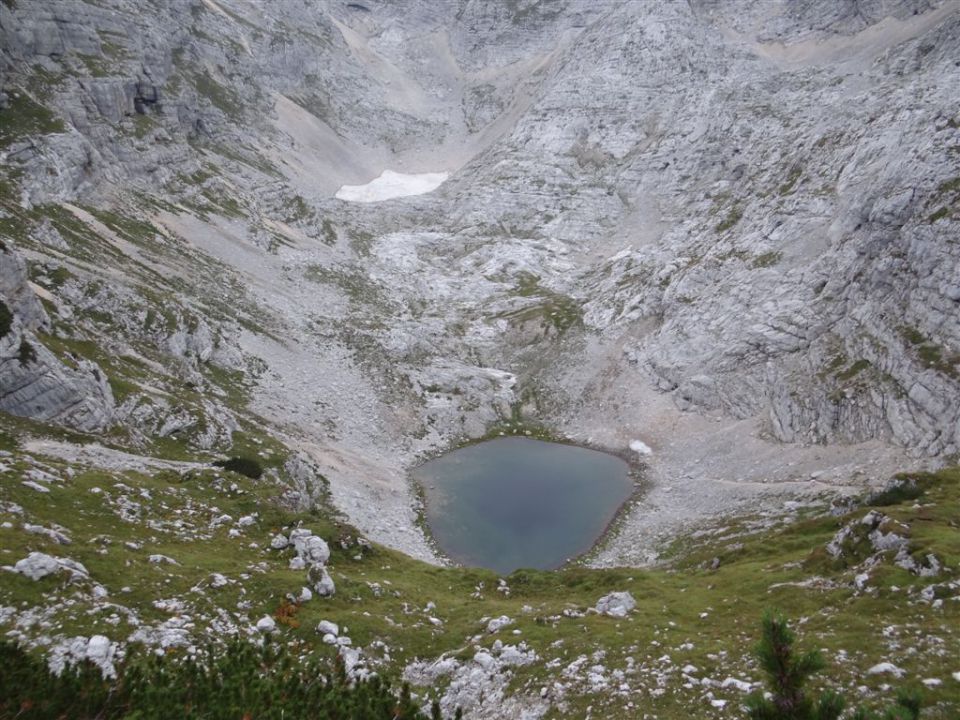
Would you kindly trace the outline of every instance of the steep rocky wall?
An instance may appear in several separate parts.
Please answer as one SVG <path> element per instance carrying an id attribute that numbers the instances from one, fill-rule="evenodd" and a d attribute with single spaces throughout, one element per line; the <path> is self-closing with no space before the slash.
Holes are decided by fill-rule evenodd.
<path id="1" fill-rule="evenodd" d="M 9 327 L 0 336 L 0 410 L 15 415 L 62 424 L 84 431 L 101 431 L 112 422 L 114 401 L 106 376 L 94 363 L 78 358 L 72 367 L 65 365 L 39 341 L 34 332 L 48 321 L 38 299 L 28 284 L 23 261 L 11 247 L 4 247 L 0 252 L 0 301 L 10 313 Z"/>
<path id="2" fill-rule="evenodd" d="M 639 369 L 682 410 L 761 418 L 770 437 L 789 442 L 854 442 L 876 437 L 934 456 L 958 451 L 958 216 L 956 47 L 960 46 L 960 13 L 954 0 L 809 2 L 517 3 L 327 3 L 171 2 L 132 9 L 120 0 L 99 6 L 67 0 L 0 6 L 5 86 L 53 109 L 63 131 L 20 136 L 4 150 L 21 169 L 17 202 L 79 199 L 139 206 L 128 190 L 153 196 L 181 215 L 223 213 L 236 223 L 230 232 L 264 250 L 277 252 L 277 232 L 324 248 L 303 262 L 329 264 L 339 303 L 325 303 L 316 315 L 361 337 L 364 344 L 394 373 L 431 388 L 430 368 L 507 368 L 523 394 L 554 398 L 539 410 L 556 420 L 578 407 L 603 407 L 606 387 Z M 451 171 L 451 179 L 429 196 L 359 208 L 332 198 L 338 185 L 368 181 L 386 169 Z M 342 265 L 388 289 L 394 306 L 430 307 L 446 324 L 392 314 L 344 285 Z M 438 441 L 496 415 L 506 400 L 498 390 L 469 402 L 472 417 L 453 406 L 433 428 Z M 407 417 L 429 425 L 432 409 L 408 392 L 389 431 L 398 441 L 410 435 Z M 405 243 L 416 244 L 416 279 L 391 267 Z M 639 402 L 647 387 L 621 386 L 624 405 Z M 593 365 L 612 353 L 617 361 L 603 378 Z M 385 385 L 377 375 L 365 390 L 379 394 Z"/>

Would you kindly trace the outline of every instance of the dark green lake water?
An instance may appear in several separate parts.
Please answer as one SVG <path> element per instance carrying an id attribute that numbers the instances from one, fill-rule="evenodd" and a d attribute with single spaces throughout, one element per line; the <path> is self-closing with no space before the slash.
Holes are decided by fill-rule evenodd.
<path id="1" fill-rule="evenodd" d="M 515 437 L 505 437 L 461 448 L 423 464 L 412 473 L 425 490 L 427 521 L 439 546 L 449 557 L 466 565 L 486 567 L 505 575 L 519 568 L 553 569 L 591 548 L 634 489 L 627 462 L 613 455 L 579 447 Z"/>

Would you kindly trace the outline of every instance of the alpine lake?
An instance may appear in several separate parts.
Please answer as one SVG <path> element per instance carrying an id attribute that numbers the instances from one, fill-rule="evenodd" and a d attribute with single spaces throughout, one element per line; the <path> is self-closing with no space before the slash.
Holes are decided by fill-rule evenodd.
<path id="1" fill-rule="evenodd" d="M 426 521 L 439 548 L 452 559 L 464 565 L 488 568 L 504 575 L 521 568 L 548 570 L 559 568 L 569 560 L 590 550 L 636 489 L 629 464 L 615 455 L 582 447 L 521 437 L 501 437 L 456 449 L 420 465 L 413 472 L 413 478 L 423 489 Z"/>

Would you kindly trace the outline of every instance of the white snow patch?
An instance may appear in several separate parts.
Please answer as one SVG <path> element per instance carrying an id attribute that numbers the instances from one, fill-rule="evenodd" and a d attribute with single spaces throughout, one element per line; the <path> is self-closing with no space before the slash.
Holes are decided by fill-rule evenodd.
<path id="1" fill-rule="evenodd" d="M 652 449 L 647 444 L 640 440 L 636 439 L 630 442 L 629 447 L 631 450 L 642 456 L 647 456 L 652 454 Z"/>
<path id="2" fill-rule="evenodd" d="M 434 190 L 449 178 L 449 172 L 409 174 L 401 173 L 390 170 L 384 170 L 378 177 L 364 185 L 342 185 L 335 195 L 336 198 L 347 201 L 368 203 L 387 200 L 395 198 L 425 194 Z"/>

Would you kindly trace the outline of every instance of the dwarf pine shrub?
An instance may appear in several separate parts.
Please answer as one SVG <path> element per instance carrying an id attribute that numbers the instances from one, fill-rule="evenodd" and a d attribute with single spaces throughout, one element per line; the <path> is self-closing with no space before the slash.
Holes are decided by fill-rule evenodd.
<path id="1" fill-rule="evenodd" d="M 4 337 L 11 331 L 13 322 L 13 314 L 7 305 L 0 299 L 0 338 Z"/>
<path id="2" fill-rule="evenodd" d="M 193 718 L 208 720 L 238 720 L 245 718 L 269 720 L 427 720 L 405 685 L 398 695 L 387 680 L 375 676 L 365 680 L 349 681 L 339 660 L 333 669 L 317 660 L 302 660 L 285 646 L 266 644 L 262 646 L 236 639 L 222 649 L 207 648 L 193 657 L 155 654 L 143 648 L 130 650 L 127 659 L 118 666 L 116 679 L 106 679 L 89 661 L 69 666 L 59 676 L 52 673 L 44 663 L 10 642 L 0 642 L 0 718 L 24 720 L 67 718 L 74 720 L 163 720 Z"/>
<path id="3" fill-rule="evenodd" d="M 262 476 L 264 471 L 262 465 L 256 459 L 244 457 L 235 457 L 224 460 L 216 461 L 213 464 L 226 470 L 231 471 L 252 479 L 258 479 Z"/>
<path id="4" fill-rule="evenodd" d="M 755 652 L 761 667 L 767 677 L 768 695 L 758 692 L 752 693 L 746 700 L 747 717 L 751 720 L 838 720 L 844 711 L 845 701 L 837 692 L 827 690 L 817 698 L 810 696 L 805 687 L 811 676 L 825 668 L 825 663 L 819 652 L 811 651 L 798 655 L 794 649 L 795 638 L 784 618 L 779 614 L 768 612 L 762 620 L 762 636 Z M 919 692 L 899 691 L 895 705 L 879 715 L 859 707 L 850 720 L 919 720 L 921 704 Z"/>

